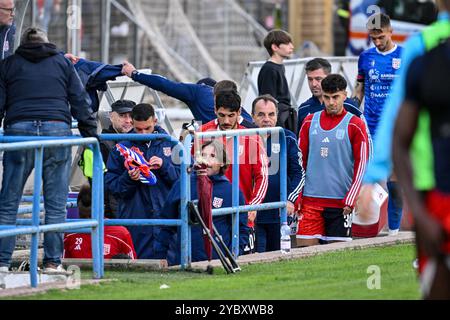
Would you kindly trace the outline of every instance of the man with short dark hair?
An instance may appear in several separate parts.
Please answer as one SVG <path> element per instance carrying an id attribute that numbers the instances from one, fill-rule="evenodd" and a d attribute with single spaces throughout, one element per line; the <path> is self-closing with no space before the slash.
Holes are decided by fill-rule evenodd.
<path id="1" fill-rule="evenodd" d="M 0 60 L 2 60 L 13 54 L 14 50 L 14 40 L 16 29 L 14 22 L 15 12 L 15 0 L 0 0 L 0 44 L 1 48 Z"/>
<path id="2" fill-rule="evenodd" d="M 133 80 L 149 87 L 154 90 L 162 92 L 185 103 L 193 114 L 195 120 L 205 123 L 215 119 L 214 106 L 214 99 L 213 88 L 215 87 L 216 81 L 210 78 L 202 78 L 196 83 L 190 83 L 176 82 L 168 79 L 160 75 L 154 74 L 145 74 L 138 72 L 134 66 L 126 60 L 123 64 L 122 72 Z M 243 109 L 242 114 L 243 118 L 249 122 L 253 121 L 252 120 L 251 116 Z"/>
<path id="3" fill-rule="evenodd" d="M 306 75 L 308 82 L 309 88 L 312 94 L 311 98 L 301 104 L 298 109 L 298 128 L 296 133 L 298 133 L 303 122 L 307 115 L 324 110 L 325 106 L 323 99 L 323 94 L 321 86 L 321 82 L 325 77 L 331 73 L 332 69 L 329 61 L 323 58 L 314 58 L 306 63 L 305 68 Z M 352 99 L 347 98 L 344 102 L 344 107 L 347 111 L 352 113 L 361 118 L 362 114 L 355 101 Z"/>
<path id="4" fill-rule="evenodd" d="M 260 137 L 256 135 L 252 136 L 243 136 L 239 138 L 239 188 L 243 193 L 247 204 L 253 205 L 262 203 L 267 192 L 268 180 L 268 171 L 267 156 Z M 209 122 L 201 127 L 199 131 L 214 131 L 221 130 L 223 131 L 237 129 L 244 129 L 246 128 L 239 124 L 239 119 L 241 111 L 241 100 L 239 95 L 233 91 L 220 91 L 215 98 L 215 111 L 217 115 L 217 119 Z M 233 159 L 233 147 L 232 139 L 223 138 L 222 140 L 231 159 Z M 256 217 L 256 210 L 249 212 L 249 226 L 253 227 L 254 220 Z M 232 182 L 232 169 L 233 163 L 226 171 L 225 176 Z"/>
<path id="5" fill-rule="evenodd" d="M 286 140 L 286 151 L 287 155 L 286 159 L 287 181 L 287 212 L 288 216 L 294 216 L 295 204 L 304 184 L 304 171 L 302 165 L 302 158 L 295 134 L 287 129 L 284 129 Z M 259 211 L 256 218 L 256 252 L 276 251 L 280 249 L 280 209 L 269 210 Z M 269 173 L 268 192 L 264 199 L 264 203 L 280 201 L 280 142 L 278 133 L 262 135 L 263 140 L 269 162 Z M 252 104 L 252 113 L 255 124 L 261 128 L 271 128 L 276 126 L 277 116 L 277 102 L 271 95 L 263 95 L 256 98 Z"/>
<path id="6" fill-rule="evenodd" d="M 374 142 L 374 156 L 372 160 L 368 165 L 366 173 L 363 179 L 364 185 L 361 194 L 361 200 L 359 206 L 364 207 L 367 212 L 372 198 L 373 187 L 375 183 L 380 183 L 387 180 L 392 170 L 392 140 L 394 124 L 400 105 L 404 98 L 405 92 L 406 72 L 411 61 L 415 58 L 434 48 L 450 36 L 450 21 L 449 17 L 450 5 L 450 0 L 441 0 L 437 2 L 439 10 L 438 20 L 421 31 L 411 36 L 404 45 L 404 49 L 401 57 L 402 61 L 402 66 L 392 88 L 393 93 L 387 99 L 380 120 L 377 136 Z M 417 190 L 424 191 L 428 191 L 434 187 L 432 149 L 430 141 L 430 134 L 429 113 L 422 110 L 419 117 L 416 134 L 411 152 L 414 166 L 414 185 Z"/>
<path id="7" fill-rule="evenodd" d="M 0 62 L 0 125 L 3 119 L 4 136 L 71 136 L 72 116 L 78 121 L 78 128 L 83 137 L 97 137 L 97 125 L 93 112 L 89 106 L 90 100 L 73 66 L 47 38 L 46 33 L 37 28 L 27 28 L 22 37 L 21 44 L 14 54 Z M 45 218 L 45 224 L 64 223 L 66 216 L 66 206 L 69 184 L 71 160 L 71 147 L 45 148 L 43 163 L 43 179 Z M 4 152 L 3 161 L 4 166 L 0 204 L 0 225 L 12 225 L 16 223 L 17 212 L 25 183 L 34 166 L 34 150 Z M 44 237 L 44 270 L 49 272 L 62 271 L 61 258 L 63 250 L 63 238 L 60 232 L 45 232 Z M 0 238 L 0 267 L 8 269 L 15 244 L 15 237 Z"/>
<path id="8" fill-rule="evenodd" d="M 375 136 L 377 126 L 383 109 L 384 103 L 390 92 L 393 81 L 397 76 L 398 71 L 401 66 L 401 58 L 402 48 L 393 42 L 392 37 L 393 30 L 391 25 L 389 16 L 383 13 L 373 15 L 368 19 L 367 26 L 369 35 L 375 47 L 365 50 L 360 56 L 358 62 L 358 74 L 355 89 L 354 99 L 361 103 L 364 97 L 364 115 L 368 124 L 370 133 Z"/>
<path id="9" fill-rule="evenodd" d="M 351 214 L 358 195 L 368 156 L 368 140 L 364 121 L 345 110 L 343 103 L 347 96 L 346 88 L 348 84 L 343 77 L 337 74 L 329 74 L 321 83 L 325 105 L 326 109 L 307 116 L 301 128 L 299 142 L 303 157 L 303 166 L 306 171 L 306 177 L 300 213 L 302 217 L 299 223 L 297 235 L 297 245 L 302 246 L 309 246 L 318 244 L 319 240 L 332 241 L 351 241 Z"/>
<path id="10" fill-rule="evenodd" d="M 278 101 L 278 114 L 277 125 L 290 130 L 294 132 L 297 127 L 297 114 L 291 106 L 291 97 L 288 84 L 285 75 L 285 69 L 283 64 L 284 60 L 288 58 L 292 55 L 294 47 L 292 43 L 292 38 L 286 31 L 280 30 L 271 30 L 266 36 L 264 40 L 264 45 L 270 57 L 262 67 L 258 75 L 258 89 L 259 95 L 269 94 Z"/>
<path id="11" fill-rule="evenodd" d="M 364 116 L 368 126 L 371 136 L 375 137 L 383 110 L 386 99 L 389 97 L 394 80 L 398 77 L 402 62 L 401 56 L 403 48 L 394 43 L 392 39 L 392 34 L 393 30 L 391 25 L 389 16 L 383 13 L 379 13 L 369 17 L 367 24 L 369 35 L 375 47 L 368 49 L 361 53 L 358 63 L 358 72 L 354 98 L 360 102 L 364 99 Z M 396 235 L 400 228 L 403 207 L 401 191 L 396 181 L 394 172 L 387 182 L 387 187 L 389 195 L 388 204 L 388 226 L 390 235 Z"/>
<path id="12" fill-rule="evenodd" d="M 118 208 L 118 218 L 125 219 L 146 219 L 159 218 L 161 209 L 168 194 L 174 183 L 179 177 L 179 166 L 172 162 L 172 143 L 160 139 L 150 141 L 124 141 L 120 143 L 125 147 L 139 149 L 148 163 L 156 178 L 156 184 L 152 185 L 141 183 L 139 170 L 135 168 L 126 168 L 124 164 L 124 158 L 115 147 L 111 150 L 107 164 L 108 171 L 105 176 L 105 184 L 107 189 L 119 201 Z M 157 125 L 157 120 L 153 106 L 146 103 L 142 103 L 135 106 L 131 113 L 133 121 L 134 132 L 140 134 L 168 134 L 165 130 Z M 143 227 L 128 227 L 133 239 L 138 259 L 151 259 L 156 258 L 155 253 L 154 241 L 159 231 L 159 227 L 147 226 Z"/>

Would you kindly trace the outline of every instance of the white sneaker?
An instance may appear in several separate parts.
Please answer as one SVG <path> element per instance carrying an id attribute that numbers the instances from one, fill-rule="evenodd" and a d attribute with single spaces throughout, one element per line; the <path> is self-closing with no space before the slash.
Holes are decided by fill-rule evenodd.
<path id="1" fill-rule="evenodd" d="M 55 264 L 49 264 L 45 266 L 43 272 L 46 273 L 66 273 L 66 271 L 63 267 L 62 264 L 57 265 Z"/>
<path id="2" fill-rule="evenodd" d="M 5 266 L 1 266 L 0 269 L 0 273 L 8 273 L 9 272 L 9 268 Z"/>
<path id="3" fill-rule="evenodd" d="M 398 235 L 399 231 L 399 229 L 395 229 L 393 230 L 389 230 L 388 235 L 390 236 L 394 236 Z"/>

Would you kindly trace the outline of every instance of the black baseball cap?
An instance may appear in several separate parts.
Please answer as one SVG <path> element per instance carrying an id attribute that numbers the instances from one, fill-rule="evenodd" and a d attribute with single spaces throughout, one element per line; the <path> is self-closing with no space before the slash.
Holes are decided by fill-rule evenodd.
<path id="1" fill-rule="evenodd" d="M 111 106 L 112 111 L 116 112 L 120 114 L 124 113 L 128 113 L 131 112 L 136 103 L 130 100 L 116 100 Z"/>
<path id="2" fill-rule="evenodd" d="M 197 84 L 203 84 L 213 87 L 215 86 L 216 82 L 214 79 L 207 77 L 208 78 L 203 78 L 197 81 Z"/>

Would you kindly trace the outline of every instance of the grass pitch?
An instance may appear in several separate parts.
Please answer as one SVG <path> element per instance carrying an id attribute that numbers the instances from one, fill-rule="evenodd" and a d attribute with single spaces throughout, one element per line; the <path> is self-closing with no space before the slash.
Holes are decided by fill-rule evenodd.
<path id="1" fill-rule="evenodd" d="M 265 264 L 242 265 L 242 271 L 228 276 L 222 269 L 212 275 L 200 273 L 178 272 L 105 272 L 105 277 L 118 281 L 83 286 L 77 290 L 52 290 L 44 294 L 19 298 L 23 299 L 186 299 L 241 299 L 246 300 L 285 299 L 420 299 L 420 294 L 416 271 L 412 266 L 415 255 L 414 245 L 398 245 L 384 247 L 328 253 L 308 258 Z M 379 283 L 374 277 L 374 270 L 379 270 Z M 159 289 L 164 284 L 170 287 L 165 289 Z M 88 272 L 84 272 L 83 277 L 89 278 Z"/>

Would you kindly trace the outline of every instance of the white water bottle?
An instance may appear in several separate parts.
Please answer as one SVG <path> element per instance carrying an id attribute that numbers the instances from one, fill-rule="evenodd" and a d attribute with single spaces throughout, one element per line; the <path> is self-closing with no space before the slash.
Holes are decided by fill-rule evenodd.
<path id="1" fill-rule="evenodd" d="M 283 223 L 280 231 L 281 232 L 280 245 L 281 252 L 282 254 L 286 254 L 290 253 L 291 249 L 291 240 L 290 235 L 291 231 L 289 225 L 288 227 L 287 223 Z"/>

